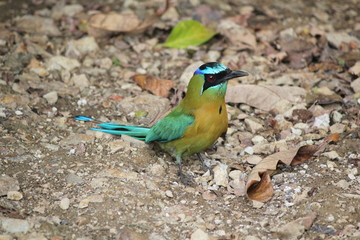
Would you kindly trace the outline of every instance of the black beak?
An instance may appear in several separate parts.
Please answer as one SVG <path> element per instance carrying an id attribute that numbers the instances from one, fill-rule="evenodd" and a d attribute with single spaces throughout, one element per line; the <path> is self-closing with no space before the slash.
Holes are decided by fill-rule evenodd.
<path id="1" fill-rule="evenodd" d="M 223 81 L 224 79 L 224 82 L 234 78 L 248 76 L 249 74 L 247 72 L 234 70 L 230 70 L 230 72 L 224 76 Z"/>

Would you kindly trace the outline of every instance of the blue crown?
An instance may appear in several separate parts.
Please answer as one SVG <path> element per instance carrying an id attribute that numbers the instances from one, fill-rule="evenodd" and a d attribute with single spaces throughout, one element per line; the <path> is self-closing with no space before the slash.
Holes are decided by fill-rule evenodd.
<path id="1" fill-rule="evenodd" d="M 228 68 L 224 65 L 216 62 L 210 62 L 202 65 L 193 73 L 196 74 L 216 74 L 223 71 L 227 69 Z"/>

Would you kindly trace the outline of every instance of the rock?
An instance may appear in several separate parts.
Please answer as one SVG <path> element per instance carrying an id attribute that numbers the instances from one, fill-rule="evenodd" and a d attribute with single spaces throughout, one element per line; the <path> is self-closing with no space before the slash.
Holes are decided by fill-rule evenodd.
<path id="1" fill-rule="evenodd" d="M 359 40 L 355 37 L 348 34 L 344 32 L 333 32 L 329 33 L 326 33 L 325 35 L 330 44 L 331 44 L 337 48 L 339 48 L 342 43 L 347 43 L 354 42 L 358 44 L 356 45 L 360 45 L 360 40 Z"/>
<path id="2" fill-rule="evenodd" d="M 337 152 L 335 151 L 329 151 L 331 152 L 326 152 L 322 153 L 322 155 L 331 159 L 339 159 L 339 156 Z"/>
<path id="3" fill-rule="evenodd" d="M 229 177 L 234 180 L 240 179 L 240 177 L 242 173 L 240 170 L 234 170 L 229 173 Z"/>
<path id="4" fill-rule="evenodd" d="M 313 127 L 318 128 L 323 128 L 327 129 L 328 128 L 330 123 L 330 119 L 329 114 L 324 114 L 322 115 L 321 115 L 317 117 L 316 117 L 314 122 Z"/>
<path id="5" fill-rule="evenodd" d="M 173 198 L 174 197 L 172 192 L 170 190 L 166 190 L 165 193 L 166 196 L 170 198 Z"/>
<path id="6" fill-rule="evenodd" d="M 191 64 L 185 69 L 180 77 L 180 83 L 181 83 L 185 86 L 187 86 L 194 73 L 198 68 L 200 66 L 205 63 L 201 61 L 197 61 Z"/>
<path id="7" fill-rule="evenodd" d="M 10 235 L 0 234 L 0 240 L 13 240 L 13 237 Z"/>
<path id="8" fill-rule="evenodd" d="M 56 91 L 52 91 L 48 93 L 42 96 L 47 100 L 48 104 L 52 105 L 56 103 L 58 99 L 58 94 Z"/>
<path id="9" fill-rule="evenodd" d="M 100 177 L 111 177 L 125 179 L 131 180 L 138 179 L 139 175 L 138 177 L 139 174 L 135 172 L 126 172 L 115 169 L 108 169 L 101 171 L 99 174 Z"/>
<path id="10" fill-rule="evenodd" d="M 210 240 L 209 235 L 207 233 L 200 229 L 197 229 L 196 231 L 192 233 L 190 239 L 193 240 Z"/>
<path id="11" fill-rule="evenodd" d="M 90 183 L 90 186 L 95 189 L 98 188 L 100 188 L 106 185 L 107 185 L 107 181 L 109 181 L 105 178 L 93 178 Z"/>
<path id="12" fill-rule="evenodd" d="M 78 60 L 69 58 L 62 56 L 52 56 L 48 61 L 46 65 L 48 71 L 58 70 L 60 71 L 64 69 L 65 70 L 70 71 L 78 67 L 80 67 L 80 62 L 79 64 Z"/>
<path id="13" fill-rule="evenodd" d="M 205 62 L 217 62 L 218 60 L 221 56 L 220 52 L 219 51 L 211 50 L 206 54 L 204 61 L 205 59 Z"/>
<path id="14" fill-rule="evenodd" d="M 149 238 L 142 234 L 140 234 L 134 231 L 130 228 L 125 227 L 125 228 L 118 230 L 118 233 L 114 239 L 119 240 L 149 240 Z"/>
<path id="15" fill-rule="evenodd" d="M 6 114 L 5 111 L 6 109 L 2 107 L 0 107 L 0 117 L 2 118 L 6 118 Z"/>
<path id="16" fill-rule="evenodd" d="M 122 152 L 126 151 L 130 149 L 130 144 L 127 142 L 123 142 L 125 141 L 117 139 L 115 140 L 108 143 L 108 144 L 110 151 L 111 154 L 113 154 L 117 152 Z"/>
<path id="17" fill-rule="evenodd" d="M 30 229 L 31 228 L 30 223 L 26 220 L 10 218 L 2 217 L 2 218 L 0 217 L 1 224 L 2 228 L 5 232 L 14 233 L 27 233 Z"/>
<path id="18" fill-rule="evenodd" d="M 264 128 L 263 127 L 262 124 L 259 123 L 255 121 L 248 118 L 244 120 L 245 123 L 247 128 L 253 133 L 255 133 L 260 130 Z"/>
<path id="19" fill-rule="evenodd" d="M 2 175 L 4 176 L 0 176 L 0 196 L 6 196 L 9 191 L 17 191 L 20 189 L 18 180 L 7 175 Z"/>
<path id="20" fill-rule="evenodd" d="M 93 143 L 95 139 L 95 137 L 91 135 L 83 134 L 72 134 L 67 137 L 61 140 L 59 144 L 62 146 L 73 145 L 77 145 L 81 143 Z"/>
<path id="21" fill-rule="evenodd" d="M 92 52 L 95 52 L 99 50 L 99 47 L 94 38 L 95 37 L 84 37 L 82 38 L 77 40 L 73 40 L 69 42 L 68 41 L 67 48 L 65 54 L 68 57 L 76 58 L 79 59 Z"/>
<path id="22" fill-rule="evenodd" d="M 148 144 L 143 141 L 136 139 L 130 136 L 125 135 L 121 135 L 121 139 L 125 142 L 130 144 L 130 146 L 138 148 L 148 148 Z"/>
<path id="23" fill-rule="evenodd" d="M 360 76 L 360 61 L 358 61 L 353 65 L 355 66 L 353 66 L 348 70 L 351 74 L 355 75 Z M 356 90 L 355 92 L 357 92 Z"/>
<path id="24" fill-rule="evenodd" d="M 298 128 L 291 127 L 290 130 L 292 131 L 290 132 L 299 136 L 303 135 L 302 134 L 302 130 L 300 129 L 296 129 Z"/>
<path id="25" fill-rule="evenodd" d="M 97 60 L 96 64 L 97 63 L 99 66 L 100 68 L 108 70 L 112 67 L 113 63 L 111 59 L 109 58 L 104 58 Z"/>
<path id="26" fill-rule="evenodd" d="M 351 82 L 351 86 L 355 93 L 360 93 L 360 77 Z"/>
<path id="27" fill-rule="evenodd" d="M 347 190 L 351 184 L 350 182 L 346 182 L 348 181 L 341 179 L 343 180 L 341 180 L 338 182 L 334 184 L 336 186 L 341 188 L 345 190 Z"/>
<path id="28" fill-rule="evenodd" d="M 24 239 L 29 240 L 49 240 L 41 233 L 40 233 L 33 232 L 25 235 L 21 238 L 18 239 L 20 240 L 24 240 L 22 239 L 26 240 Z"/>
<path id="29" fill-rule="evenodd" d="M 311 212 L 306 216 L 295 220 L 284 225 L 282 225 L 277 228 L 270 230 L 273 232 L 275 232 L 280 239 L 297 239 L 301 236 L 302 236 L 305 231 L 306 230 L 310 229 L 311 226 L 317 215 L 315 212 Z"/>
<path id="30" fill-rule="evenodd" d="M 166 171 L 164 167 L 162 165 L 158 164 L 153 164 L 148 168 L 149 170 L 149 172 L 151 175 L 161 177 L 166 175 Z"/>
<path id="31" fill-rule="evenodd" d="M 214 181 L 216 185 L 221 186 L 227 187 L 228 185 L 228 174 L 227 172 L 228 166 L 224 164 L 220 163 L 213 169 L 214 175 Z"/>
<path id="32" fill-rule="evenodd" d="M 78 207 L 79 208 L 81 209 L 86 208 L 89 206 L 90 200 L 88 199 L 84 199 L 80 201 Z"/>
<path id="33" fill-rule="evenodd" d="M 253 200 L 252 201 L 252 207 L 258 209 L 262 208 L 264 205 L 264 203 L 259 201 Z"/>
<path id="34" fill-rule="evenodd" d="M 334 111 L 331 113 L 332 121 L 336 123 L 340 123 L 342 119 L 342 114 L 337 111 Z"/>
<path id="35" fill-rule="evenodd" d="M 17 191 L 10 191 L 7 193 L 7 197 L 9 200 L 13 200 L 18 201 L 22 199 L 23 198 L 23 194 Z"/>
<path id="36" fill-rule="evenodd" d="M 176 9 L 175 7 L 171 7 L 161 16 L 161 20 L 168 21 L 173 21 L 177 22 L 179 18 L 179 14 Z"/>
<path id="37" fill-rule="evenodd" d="M 253 147 L 249 146 L 245 148 L 244 151 L 246 153 L 250 155 L 254 154 L 254 150 Z"/>
<path id="38" fill-rule="evenodd" d="M 298 38 L 298 37 L 294 29 L 292 28 L 288 28 L 286 29 L 281 31 L 279 34 L 280 39 L 286 42 L 289 42 L 293 40 Z"/>
<path id="39" fill-rule="evenodd" d="M 330 125 L 330 129 L 331 133 L 342 133 L 346 130 L 346 126 L 344 124 L 338 123 L 333 124 L 331 127 Z"/>
<path id="40" fill-rule="evenodd" d="M 254 145 L 259 144 L 261 144 L 268 143 L 268 142 L 263 136 L 257 135 L 255 136 L 251 139 L 251 140 Z"/>
<path id="41" fill-rule="evenodd" d="M 67 184 L 80 184 L 84 182 L 84 180 L 79 176 L 73 173 L 71 173 L 66 176 L 66 180 Z"/>
<path id="42" fill-rule="evenodd" d="M 73 4 L 69 5 L 65 5 L 62 9 L 62 11 L 63 15 L 67 16 L 72 17 L 78 13 L 82 12 L 84 9 L 82 5 L 78 4 Z"/>
<path id="43" fill-rule="evenodd" d="M 261 239 L 255 236 L 250 236 L 252 235 L 248 236 L 246 236 L 246 237 L 242 239 L 244 240 L 259 240 Z"/>
<path id="44" fill-rule="evenodd" d="M 51 18 L 46 18 L 38 16 L 37 16 L 26 15 L 21 17 L 16 20 L 16 26 L 18 30 L 24 32 L 32 34 L 36 33 L 39 34 L 43 34 L 53 36 L 59 36 L 62 34 L 61 33 Z"/>
<path id="45" fill-rule="evenodd" d="M 64 210 L 67 210 L 69 208 L 70 204 L 70 199 L 65 197 L 66 198 L 63 198 L 60 200 L 59 207 Z"/>
<path id="46" fill-rule="evenodd" d="M 81 91 L 84 89 L 90 86 L 90 83 L 88 79 L 85 74 L 79 74 L 81 75 L 74 74 L 72 78 L 71 79 L 71 80 L 77 88 L 78 87 Z"/>

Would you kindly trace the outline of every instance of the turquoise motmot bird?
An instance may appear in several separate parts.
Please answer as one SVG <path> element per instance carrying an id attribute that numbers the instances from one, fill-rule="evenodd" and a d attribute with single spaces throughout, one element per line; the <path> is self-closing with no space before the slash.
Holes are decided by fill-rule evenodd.
<path id="1" fill-rule="evenodd" d="M 126 135 L 148 142 L 158 142 L 160 146 L 175 157 L 179 167 L 179 174 L 182 181 L 185 179 L 182 170 L 181 162 L 183 158 L 194 154 L 198 154 L 212 145 L 222 134 L 226 133 L 228 126 L 228 120 L 225 100 L 225 96 L 227 88 L 228 80 L 239 77 L 247 76 L 248 72 L 232 70 L 221 64 L 216 62 L 211 62 L 202 65 L 196 70 L 188 85 L 187 92 L 185 96 L 179 104 L 169 114 L 159 121 L 152 128 L 137 126 L 131 126 L 112 123 L 98 123 L 99 128 L 93 128 L 92 130 L 99 131 L 116 135 Z M 95 119 L 78 115 L 75 119 L 83 121 L 91 121 Z"/>

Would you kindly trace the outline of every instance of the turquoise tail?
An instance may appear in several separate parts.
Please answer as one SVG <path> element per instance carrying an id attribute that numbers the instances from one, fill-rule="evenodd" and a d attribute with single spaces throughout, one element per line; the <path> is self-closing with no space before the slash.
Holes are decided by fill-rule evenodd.
<path id="1" fill-rule="evenodd" d="M 145 141 L 145 139 L 147 135 L 150 130 L 150 128 L 137 126 L 132 126 L 124 125 L 113 123 L 107 123 L 101 122 L 89 117 L 81 116 L 77 116 L 73 118 L 76 120 L 87 122 L 93 121 L 94 122 L 101 128 L 92 128 L 91 130 L 103 132 L 115 135 L 127 135 L 133 137 L 133 138 Z"/>

